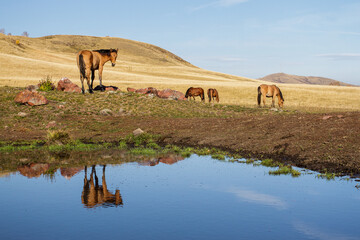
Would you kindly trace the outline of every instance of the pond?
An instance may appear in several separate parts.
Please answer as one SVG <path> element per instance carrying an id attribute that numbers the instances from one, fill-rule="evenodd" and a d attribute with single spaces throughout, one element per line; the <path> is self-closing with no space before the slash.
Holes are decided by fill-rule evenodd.
<path id="1" fill-rule="evenodd" d="M 174 156 L 159 159 L 153 158 L 145 161 L 103 165 L 66 167 L 50 170 L 49 164 L 35 163 L 18 168 L 16 172 L 2 174 L 0 181 L 0 229 L 1 239 L 104 239 L 108 238 L 123 239 L 360 239 L 359 217 L 360 209 L 360 191 L 354 186 L 358 183 L 338 178 L 330 181 L 317 177 L 309 171 L 296 179 L 288 175 L 274 176 L 268 174 L 270 168 L 242 163 L 216 160 L 208 156 L 193 155 L 185 159 Z"/>

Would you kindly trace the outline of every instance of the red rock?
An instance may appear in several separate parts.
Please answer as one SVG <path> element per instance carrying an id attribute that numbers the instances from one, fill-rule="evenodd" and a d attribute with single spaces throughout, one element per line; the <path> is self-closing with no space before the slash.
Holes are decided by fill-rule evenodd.
<path id="1" fill-rule="evenodd" d="M 56 124 L 57 126 L 56 121 L 52 121 L 48 123 L 46 127 L 47 128 L 52 128 L 56 126 Z"/>
<path id="2" fill-rule="evenodd" d="M 135 92 L 136 90 L 136 89 L 128 87 L 127 90 L 129 92 Z"/>
<path id="3" fill-rule="evenodd" d="M 70 167 L 68 168 L 60 168 L 60 172 L 62 176 L 69 180 L 75 175 L 84 169 L 85 168 L 79 167 Z"/>
<path id="4" fill-rule="evenodd" d="M 167 156 L 169 157 L 165 157 L 159 158 L 159 162 L 163 162 L 162 163 L 170 165 L 182 160 L 184 160 L 184 158 L 180 156 Z"/>
<path id="5" fill-rule="evenodd" d="M 138 89 L 134 91 L 137 93 L 142 94 L 146 94 L 148 90 L 147 88 L 141 88 L 143 89 Z"/>
<path id="6" fill-rule="evenodd" d="M 136 93 L 141 94 L 154 94 L 156 96 L 158 95 L 158 91 L 157 89 L 152 87 L 147 87 L 149 88 L 144 88 L 135 90 Z"/>
<path id="7" fill-rule="evenodd" d="M 166 99 L 182 100 L 186 100 L 185 95 L 182 93 L 178 91 L 170 89 L 164 89 L 166 90 L 158 91 L 158 97 Z"/>
<path id="8" fill-rule="evenodd" d="M 105 91 L 117 91 L 117 87 L 116 89 L 112 87 L 107 87 L 106 86 Z"/>
<path id="9" fill-rule="evenodd" d="M 59 91 L 70 92 L 74 92 L 81 93 L 82 91 L 80 87 L 73 83 L 72 83 L 70 79 L 66 78 L 62 78 L 58 83 L 57 90 Z"/>
<path id="10" fill-rule="evenodd" d="M 49 169 L 49 164 L 31 163 L 30 165 L 26 165 L 24 166 L 18 167 L 18 172 L 19 170 L 20 174 L 29 178 L 35 177 L 39 177 L 40 176 Z"/>
<path id="11" fill-rule="evenodd" d="M 22 104 L 27 104 L 31 106 L 34 106 L 48 104 L 48 100 L 37 92 L 33 92 L 28 90 L 26 90 L 17 94 L 14 100 L 16 102 Z"/>
<path id="12" fill-rule="evenodd" d="M 327 115 L 327 116 L 322 117 L 322 120 L 327 120 L 333 117 L 331 115 Z"/>

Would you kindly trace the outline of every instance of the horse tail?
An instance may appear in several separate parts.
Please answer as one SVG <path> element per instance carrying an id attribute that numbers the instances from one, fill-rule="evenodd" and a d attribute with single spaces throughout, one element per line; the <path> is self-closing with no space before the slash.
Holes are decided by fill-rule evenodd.
<path id="1" fill-rule="evenodd" d="M 281 91 L 278 87 L 280 98 L 282 98 L 280 99 L 284 101 L 284 99 Z"/>
<path id="2" fill-rule="evenodd" d="M 211 102 L 211 89 L 208 89 L 207 95 L 208 93 L 209 102 Z"/>
<path id="3" fill-rule="evenodd" d="M 217 90 L 215 90 L 216 96 L 216 101 L 219 102 L 219 95 Z"/>
<path id="4" fill-rule="evenodd" d="M 261 88 L 259 85 L 258 89 L 258 93 L 257 100 L 259 106 L 261 103 Z"/>
<path id="5" fill-rule="evenodd" d="M 205 94 L 203 89 L 201 87 L 201 98 L 203 102 L 205 99 Z"/>
<path id="6" fill-rule="evenodd" d="M 80 72 L 82 76 L 83 77 L 85 78 L 86 77 L 85 70 L 86 68 L 85 63 L 83 57 L 83 56 L 81 53 L 79 56 L 79 66 Z"/>

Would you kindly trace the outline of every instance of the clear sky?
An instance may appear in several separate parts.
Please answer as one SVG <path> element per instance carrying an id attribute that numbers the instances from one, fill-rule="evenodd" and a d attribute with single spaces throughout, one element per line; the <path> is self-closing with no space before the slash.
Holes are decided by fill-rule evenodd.
<path id="1" fill-rule="evenodd" d="M 259 78 L 272 73 L 283 72 L 297 75 L 329 77 L 344 82 L 360 85 L 360 0 L 134 0 L 130 1 L 100 0 L 18 0 L 14 1 L 0 0 L 0 29 L 4 28 L 6 34 L 20 35 L 26 30 L 32 38 L 57 34 L 67 34 L 118 37 L 150 43 L 169 50 L 195 65 L 205 69 L 254 78 Z"/>

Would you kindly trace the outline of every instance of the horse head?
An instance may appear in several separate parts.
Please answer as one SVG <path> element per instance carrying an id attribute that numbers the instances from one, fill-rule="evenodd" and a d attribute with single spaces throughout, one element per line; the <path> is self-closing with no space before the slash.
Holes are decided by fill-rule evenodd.
<path id="1" fill-rule="evenodd" d="M 284 99 L 281 98 L 278 102 L 279 107 L 282 108 L 284 103 Z"/>
<path id="2" fill-rule="evenodd" d="M 114 67 L 116 63 L 118 49 L 110 49 L 110 60 L 112 64 L 112 67 Z"/>

